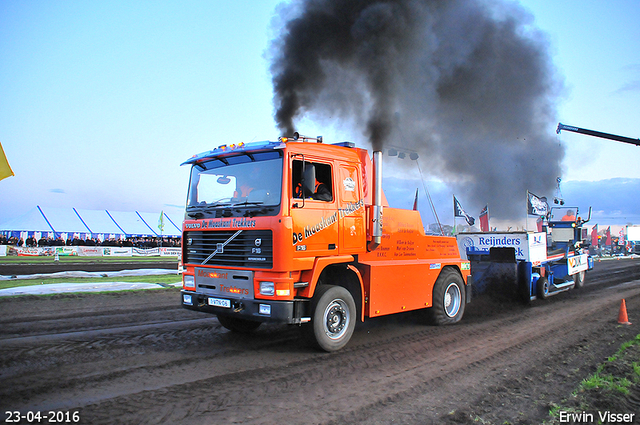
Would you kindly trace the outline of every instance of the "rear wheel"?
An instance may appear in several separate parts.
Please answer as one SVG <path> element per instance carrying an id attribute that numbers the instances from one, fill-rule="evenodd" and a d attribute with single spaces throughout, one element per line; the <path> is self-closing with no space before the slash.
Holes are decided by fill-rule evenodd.
<path id="1" fill-rule="evenodd" d="M 340 286 L 326 285 L 322 285 L 317 288 L 311 303 L 311 324 L 303 328 L 311 340 L 321 349 L 328 352 L 337 351 L 346 345 L 352 336 L 355 327 L 356 315 L 356 307 L 352 296 L 348 290 Z"/>
<path id="2" fill-rule="evenodd" d="M 465 308 L 465 286 L 462 278 L 457 271 L 450 269 L 444 269 L 436 281 L 433 292 L 433 306 L 430 310 L 430 315 L 433 322 L 437 325 L 451 324 L 457 322 L 462 318 Z"/>
<path id="3" fill-rule="evenodd" d="M 234 332 L 243 333 L 248 333 L 253 331 L 258 328 L 261 324 L 261 322 L 254 321 L 238 318 L 231 317 L 222 315 L 218 315 L 217 317 L 221 325 L 227 329 Z"/>

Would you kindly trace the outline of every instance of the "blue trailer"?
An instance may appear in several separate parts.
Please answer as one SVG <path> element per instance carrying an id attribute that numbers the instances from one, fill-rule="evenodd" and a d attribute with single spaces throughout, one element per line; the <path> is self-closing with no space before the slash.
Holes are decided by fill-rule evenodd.
<path id="1" fill-rule="evenodd" d="M 465 255 L 471 266 L 471 273 L 474 279 L 474 294 L 495 292 L 511 294 L 524 301 L 529 302 L 538 298 L 543 299 L 559 293 L 584 286 L 586 271 L 593 269 L 593 260 L 589 253 L 588 229 L 584 226 L 589 220 L 583 220 L 577 215 L 578 209 L 564 207 L 565 211 L 570 209 L 576 213 L 572 216 L 555 217 L 553 208 L 544 222 L 540 232 L 523 231 L 511 232 L 484 232 L 462 233 L 457 236 L 461 254 Z"/>

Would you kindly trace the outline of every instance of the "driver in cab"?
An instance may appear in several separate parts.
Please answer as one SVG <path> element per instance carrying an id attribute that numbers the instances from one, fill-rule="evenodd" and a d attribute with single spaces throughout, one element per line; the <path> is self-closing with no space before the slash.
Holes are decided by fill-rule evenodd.
<path id="1" fill-rule="evenodd" d="M 326 201 L 331 201 L 332 198 L 331 193 L 326 184 L 321 182 L 316 179 L 314 188 L 314 192 L 311 197 L 311 198 L 315 200 Z M 295 188 L 294 195 L 295 198 L 303 198 L 303 190 L 302 183 L 298 183 Z"/>

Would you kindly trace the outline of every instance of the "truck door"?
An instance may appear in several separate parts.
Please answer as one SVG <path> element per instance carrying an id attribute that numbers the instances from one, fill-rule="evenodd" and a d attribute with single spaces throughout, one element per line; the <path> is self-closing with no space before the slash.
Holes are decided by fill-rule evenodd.
<path id="1" fill-rule="evenodd" d="M 338 253 L 338 211 L 334 180 L 334 171 L 331 162 L 305 156 L 293 154 L 290 159 L 291 169 L 291 214 L 293 225 L 293 243 L 298 257 L 334 255 Z M 305 175 L 307 181 L 301 181 Z M 311 178 L 314 182 L 308 182 Z"/>
<path id="2" fill-rule="evenodd" d="M 338 195 L 338 209 L 340 224 L 340 254 L 360 253 L 364 248 L 366 243 L 365 216 L 364 201 L 362 192 L 361 181 L 359 174 L 359 169 L 354 165 L 346 163 L 339 163 L 337 173 L 338 178 L 336 191 Z"/>

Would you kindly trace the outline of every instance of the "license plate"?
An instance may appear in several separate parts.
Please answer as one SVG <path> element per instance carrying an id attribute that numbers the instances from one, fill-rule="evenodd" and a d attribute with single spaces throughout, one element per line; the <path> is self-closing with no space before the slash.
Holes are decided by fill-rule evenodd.
<path id="1" fill-rule="evenodd" d="M 208 303 L 211 307 L 212 306 L 227 308 L 231 308 L 231 304 L 230 300 L 225 299 L 213 298 L 209 297 L 211 298 L 208 298 Z"/>

